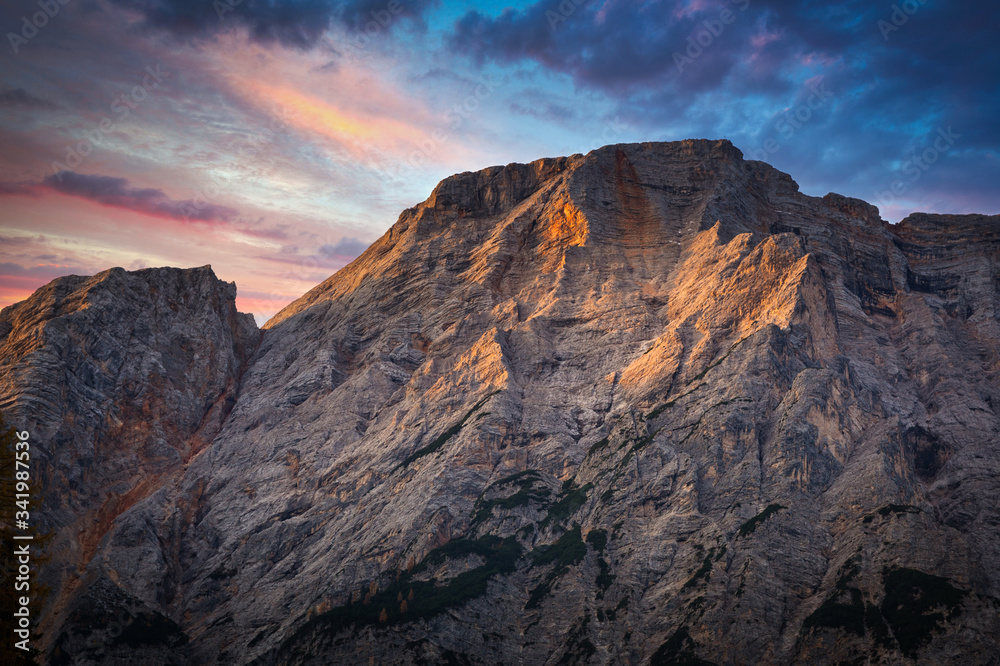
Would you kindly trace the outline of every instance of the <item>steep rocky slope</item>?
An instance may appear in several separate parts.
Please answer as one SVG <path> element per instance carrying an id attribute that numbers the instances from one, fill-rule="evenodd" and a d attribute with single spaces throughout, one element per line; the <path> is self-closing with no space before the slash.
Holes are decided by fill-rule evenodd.
<path id="1" fill-rule="evenodd" d="M 235 663 L 783 664 L 809 663 L 992 663 L 1000 649 L 1000 423 L 995 410 L 1000 398 L 1000 218 L 917 214 L 890 228 L 867 203 L 831 194 L 819 199 L 802 195 L 791 178 L 760 162 L 746 161 L 728 141 L 607 146 L 588 154 L 460 174 L 445 180 L 358 259 L 273 318 L 243 370 L 257 333 L 238 321 L 230 302 L 205 301 L 200 316 L 221 323 L 195 345 L 216 360 L 210 372 L 161 373 L 188 401 L 155 418 L 162 382 L 129 391 L 129 372 L 101 391 L 107 402 L 84 406 L 53 394 L 49 412 L 32 408 L 33 377 L 2 367 L 0 398 L 5 409 L 43 434 L 65 421 L 60 450 L 94 449 L 98 429 L 72 420 L 137 405 L 119 419 L 141 435 L 106 431 L 107 479 L 70 481 L 85 466 L 68 458 L 55 464 L 46 491 L 103 526 L 48 618 L 53 661 L 74 663 Z M 47 307 L 45 290 L 0 315 L 5 358 L 51 358 L 45 381 L 51 390 L 92 386 L 88 375 L 59 369 L 104 363 L 91 349 L 105 329 L 96 322 L 79 330 L 75 351 L 15 330 Z M 162 300 L 128 316 L 129 323 L 155 316 L 164 331 L 193 314 L 168 312 Z M 129 494 L 113 470 L 150 482 L 102 515 L 99 493 Z M 171 335 L 156 335 L 134 358 L 177 357 Z M 71 520 L 54 518 L 67 545 L 75 538 Z M 150 275 L 111 272 L 115 279 L 139 284 Z"/>
<path id="2" fill-rule="evenodd" d="M 57 279 L 26 300 L 0 312 L 0 406 L 36 443 L 33 465 L 34 491 L 40 502 L 41 531 L 53 533 L 44 576 L 51 590 L 45 605 L 49 612 L 42 627 L 49 631 L 61 621 L 68 601 L 91 580 L 86 568 L 118 516 L 174 478 L 218 433 L 236 397 L 239 378 L 261 335 L 251 316 L 238 313 L 234 305 L 236 285 L 219 281 L 208 267 L 188 270 L 150 269 L 130 273 L 118 268 L 90 277 L 71 276 Z"/>

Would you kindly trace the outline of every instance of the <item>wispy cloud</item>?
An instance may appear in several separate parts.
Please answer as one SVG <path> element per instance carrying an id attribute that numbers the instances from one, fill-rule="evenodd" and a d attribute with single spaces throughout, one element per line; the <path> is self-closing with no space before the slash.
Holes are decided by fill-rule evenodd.
<path id="1" fill-rule="evenodd" d="M 22 88 L 17 88 L 0 91 L 0 107 L 31 109 L 54 109 L 59 107 L 53 102 L 34 96 Z"/>
<path id="2" fill-rule="evenodd" d="M 39 196 L 37 184 L 22 182 L 4 182 L 0 181 L 0 196 L 9 195 L 15 195 L 36 197 Z"/>
<path id="3" fill-rule="evenodd" d="M 326 244 L 319 247 L 319 254 L 328 257 L 348 258 L 352 259 L 358 256 L 368 248 L 369 244 L 356 238 L 346 237 L 334 244 Z"/>
<path id="4" fill-rule="evenodd" d="M 0 194 L 22 194 L 36 192 L 39 187 L 88 200 L 107 206 L 129 210 L 152 216 L 182 221 L 219 222 L 231 222 L 237 219 L 238 211 L 230 207 L 191 200 L 178 200 L 170 198 L 160 189 L 131 187 L 126 178 L 98 175 L 81 174 L 70 171 L 63 171 L 46 177 L 37 185 L 0 184 Z"/>

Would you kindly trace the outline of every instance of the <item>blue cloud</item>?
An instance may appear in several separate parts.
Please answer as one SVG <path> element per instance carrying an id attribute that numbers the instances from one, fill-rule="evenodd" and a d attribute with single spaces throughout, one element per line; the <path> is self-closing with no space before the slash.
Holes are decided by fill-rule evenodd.
<path id="1" fill-rule="evenodd" d="M 834 4 L 812 0 L 696 0 L 687 2 L 542 0 L 526 7 L 493 14 L 469 11 L 454 23 L 445 42 L 454 54 L 476 63 L 515 67 L 528 62 L 570 79 L 578 89 L 598 93 L 615 102 L 622 119 L 653 139 L 728 137 L 747 153 L 759 155 L 802 180 L 804 188 L 837 188 L 845 193 L 872 200 L 876 189 L 898 177 L 898 166 L 927 148 L 939 129 L 951 128 L 961 137 L 934 167 L 925 172 L 907 195 L 912 204 L 940 205 L 948 190 L 953 201 L 974 201 L 996 208 L 1000 201 L 994 185 L 999 175 L 995 156 L 1000 145 L 1000 124 L 994 121 L 1000 104 L 1000 48 L 996 47 L 995 30 L 976 3 L 933 3 L 914 0 L 876 4 L 854 0 Z M 802 110 L 817 84 L 831 92 L 817 108 Z"/>

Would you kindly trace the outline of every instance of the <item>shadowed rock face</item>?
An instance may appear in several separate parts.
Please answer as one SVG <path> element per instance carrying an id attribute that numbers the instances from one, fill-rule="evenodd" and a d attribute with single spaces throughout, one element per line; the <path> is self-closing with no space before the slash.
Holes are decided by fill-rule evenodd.
<path id="1" fill-rule="evenodd" d="M 34 449 L 33 472 L 43 529 L 54 533 L 44 577 L 52 589 L 43 626 L 48 632 L 63 619 L 67 604 L 93 580 L 87 569 L 117 518 L 151 494 L 180 477 L 185 466 L 216 437 L 234 402 L 240 376 L 261 335 L 250 316 L 235 311 L 236 285 L 219 281 L 208 267 L 187 270 L 149 269 L 130 273 L 118 268 L 90 277 L 71 276 L 57 279 L 26 300 L 0 312 L 0 406 L 20 428 L 29 430 Z"/>
<path id="2" fill-rule="evenodd" d="M 591 153 L 452 176 L 352 263 L 275 316 L 261 335 L 232 306 L 231 287 L 192 271 L 112 271 L 93 278 L 63 278 L 1 314 L 0 399 L 15 423 L 27 423 L 52 464 L 44 485 L 60 547 L 49 578 L 62 586 L 46 617 L 50 654 L 60 663 L 243 663 L 768 664 L 863 662 L 870 654 L 890 663 L 992 663 L 1000 647 L 1000 454 L 996 408 L 1000 403 L 1000 218 L 917 214 L 890 228 L 867 203 L 832 194 L 820 199 L 802 195 L 788 175 L 744 158 L 728 141 L 607 146 Z M 148 297 L 82 302 L 102 284 L 109 294 L 158 292 Z M 108 346 L 131 359 L 135 372 L 112 371 Z M 103 451 L 99 475 L 80 451 Z M 150 334 L 106 332 L 112 320 Z M 47 317 L 54 332 L 39 337 L 28 330 Z M 85 523 L 99 534 L 88 541 L 78 534 Z"/>

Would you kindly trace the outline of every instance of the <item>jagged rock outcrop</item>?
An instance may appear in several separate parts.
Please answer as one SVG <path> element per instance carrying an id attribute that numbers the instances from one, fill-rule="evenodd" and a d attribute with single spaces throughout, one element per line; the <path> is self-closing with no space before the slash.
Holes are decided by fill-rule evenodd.
<path id="1" fill-rule="evenodd" d="M 80 580 L 51 611 L 50 654 L 65 663 L 219 663 L 787 664 L 798 663 L 992 663 L 1000 647 L 1000 437 L 999 218 L 918 214 L 891 228 L 869 204 L 837 195 L 803 196 L 789 176 L 743 155 L 727 141 L 610 146 L 583 154 L 449 177 L 355 261 L 275 316 L 240 375 L 255 332 L 230 324 L 226 361 L 217 372 L 184 377 L 202 387 L 162 438 L 178 455 L 141 458 L 174 466 L 111 520 Z M 42 432 L 56 417 L 27 407 L 31 378 L 2 367 L 0 397 L 17 418 Z M 134 438 L 108 444 L 122 470 L 137 464 Z M 0 315 L 5 323 L 44 309 L 42 293 Z M 96 324 L 79 332 L 81 356 L 103 333 Z M 198 424 L 223 395 L 236 398 L 199 432 Z M 58 368 L 63 351 L 47 341 L 37 345 Z M 115 618 L 125 629 L 116 633 L 94 617 Z M 72 494 L 53 476 L 46 492 Z M 66 429 L 74 447 L 91 436 Z M 231 312 L 215 301 L 205 311 Z"/>
<path id="2" fill-rule="evenodd" d="M 261 335 L 251 316 L 235 311 L 236 285 L 218 280 L 208 266 L 196 269 L 148 269 L 129 273 L 118 267 L 91 277 L 70 276 L 57 279 L 26 300 L 0 312 L 0 406 L 35 442 L 33 473 L 43 531 L 53 533 L 44 577 L 51 590 L 44 629 L 60 624 L 75 595 L 90 586 L 87 568 L 117 518 L 154 491 L 176 480 L 185 466 L 216 437 L 236 397 L 240 376 Z"/>

